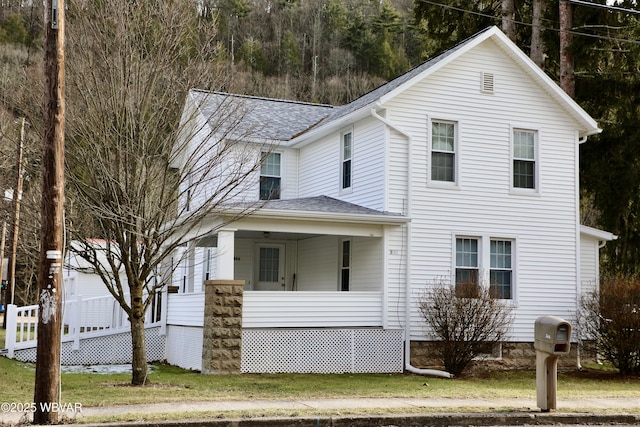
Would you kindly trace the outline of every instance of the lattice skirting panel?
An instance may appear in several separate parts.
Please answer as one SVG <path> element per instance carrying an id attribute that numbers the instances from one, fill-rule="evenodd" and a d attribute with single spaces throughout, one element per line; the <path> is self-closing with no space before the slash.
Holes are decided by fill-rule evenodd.
<path id="1" fill-rule="evenodd" d="M 130 332 L 111 335 L 81 339 L 79 350 L 73 350 L 73 342 L 63 342 L 61 349 L 61 364 L 66 365 L 87 365 L 110 364 L 126 364 L 131 363 L 132 348 Z M 149 362 L 161 361 L 165 359 L 165 336 L 159 335 L 160 327 L 146 329 L 146 342 L 147 358 Z M 20 361 L 36 363 L 36 347 L 15 351 L 15 358 Z"/>
<path id="2" fill-rule="evenodd" d="M 403 371 L 403 330 L 363 329 L 242 329 L 242 350 L 241 371 L 247 373 L 399 373 Z"/>
<path id="3" fill-rule="evenodd" d="M 202 368 L 203 327 L 192 327 L 167 325 L 167 341 L 166 358 L 168 363 L 182 368 L 200 371 Z"/>

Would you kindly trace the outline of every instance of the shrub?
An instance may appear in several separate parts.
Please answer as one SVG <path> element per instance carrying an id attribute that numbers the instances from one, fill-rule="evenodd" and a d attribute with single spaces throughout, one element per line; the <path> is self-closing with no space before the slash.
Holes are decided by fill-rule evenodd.
<path id="1" fill-rule="evenodd" d="M 440 284 L 426 289 L 419 302 L 419 308 L 427 326 L 436 341 L 437 356 L 441 359 L 447 371 L 457 376 L 467 369 L 474 359 L 480 355 L 488 353 L 494 345 L 504 341 L 512 322 L 512 308 L 503 300 L 492 297 L 489 288 L 482 286 L 475 286 L 473 292 L 461 292 L 460 287 Z"/>
<path id="2" fill-rule="evenodd" d="M 588 293 L 584 295 L 581 301 L 581 317 L 582 329 L 586 339 L 595 339 L 599 356 L 612 363 L 623 375 L 640 374 L 640 277 L 634 276 L 616 275 L 602 280 L 599 291 Z"/>

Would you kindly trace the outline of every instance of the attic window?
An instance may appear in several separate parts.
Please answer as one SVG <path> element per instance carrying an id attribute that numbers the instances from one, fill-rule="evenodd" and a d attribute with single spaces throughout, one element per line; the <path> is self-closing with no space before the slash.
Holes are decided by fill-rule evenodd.
<path id="1" fill-rule="evenodd" d="M 482 72 L 481 81 L 481 91 L 484 93 L 494 93 L 494 74 L 492 73 Z"/>

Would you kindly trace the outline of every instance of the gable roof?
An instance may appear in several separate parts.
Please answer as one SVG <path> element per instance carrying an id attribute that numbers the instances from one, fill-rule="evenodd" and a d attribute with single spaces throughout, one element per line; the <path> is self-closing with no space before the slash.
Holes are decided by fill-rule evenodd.
<path id="1" fill-rule="evenodd" d="M 250 135 L 252 139 L 285 143 L 292 146 L 306 143 L 313 139 L 335 131 L 357 120 L 370 115 L 373 108 L 380 108 L 388 101 L 481 43 L 491 39 L 531 77 L 548 94 L 568 112 L 580 126 L 580 136 L 583 137 L 601 132 L 596 122 L 497 27 L 493 26 L 485 29 L 443 53 L 423 63 L 398 77 L 343 106 L 334 106 L 260 97 L 194 90 L 190 92 L 206 119 L 213 120 L 225 104 L 236 103 L 240 106 L 242 118 L 241 123 L 234 123 L 237 127 L 231 134 Z"/>
<path id="2" fill-rule="evenodd" d="M 316 128 L 308 131 L 295 139 L 292 143 L 304 143 L 307 139 L 335 131 L 348 123 L 370 115 L 372 108 L 380 108 L 391 99 L 488 39 L 492 40 L 510 57 L 557 102 L 571 115 L 582 128 L 580 132 L 581 137 L 596 134 L 601 132 L 595 120 L 587 113 L 506 36 L 498 27 L 492 26 L 483 30 L 440 55 L 429 60 L 387 83 L 362 96 L 348 104 L 338 108 Z"/>

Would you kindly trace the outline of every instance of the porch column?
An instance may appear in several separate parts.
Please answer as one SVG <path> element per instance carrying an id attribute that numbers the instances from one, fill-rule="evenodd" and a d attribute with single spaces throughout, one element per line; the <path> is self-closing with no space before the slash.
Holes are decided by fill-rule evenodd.
<path id="1" fill-rule="evenodd" d="M 205 298 L 203 332 L 202 367 L 202 374 L 221 374 L 240 373 L 241 361 L 242 327 L 242 313 L 244 280 L 210 280 L 205 282 Z"/>
<path id="2" fill-rule="evenodd" d="M 234 280 L 234 254 L 235 250 L 234 245 L 234 235 L 236 230 L 223 229 L 218 231 L 217 240 L 218 238 L 216 259 L 217 267 L 217 279 L 224 280 Z"/>

